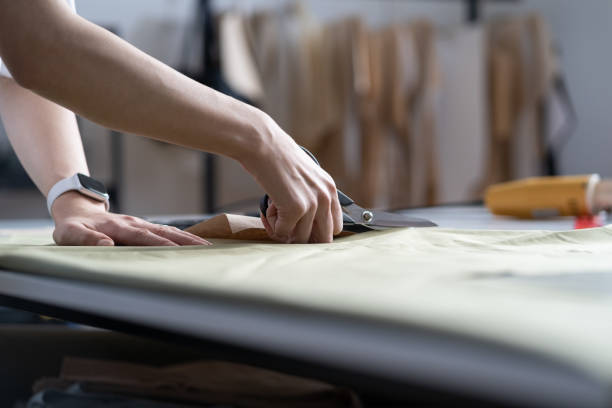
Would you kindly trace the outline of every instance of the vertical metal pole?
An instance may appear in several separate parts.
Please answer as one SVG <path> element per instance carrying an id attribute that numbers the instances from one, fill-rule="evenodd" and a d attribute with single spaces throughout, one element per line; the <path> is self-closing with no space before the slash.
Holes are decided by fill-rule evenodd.
<path id="1" fill-rule="evenodd" d="M 217 158 L 214 154 L 206 153 L 205 156 L 205 187 L 206 185 L 205 194 L 205 212 L 212 215 L 216 210 L 216 166 Z"/>
<path id="2" fill-rule="evenodd" d="M 215 33 L 214 21 L 212 17 L 211 1 L 207 0 L 200 0 L 198 7 L 199 18 L 197 23 L 203 24 L 202 31 L 203 38 L 201 43 L 202 47 L 202 77 L 204 84 L 214 88 L 215 84 L 213 80 L 214 61 Z M 214 213 L 217 207 L 216 198 L 216 166 L 217 159 L 214 154 L 208 153 L 204 153 L 204 174 L 205 184 L 204 211 L 209 214 Z"/>
<path id="3" fill-rule="evenodd" d="M 482 0 L 464 0 L 466 8 L 466 20 L 470 23 L 474 23 L 478 21 L 480 17 L 480 15 Z"/>
<path id="4" fill-rule="evenodd" d="M 113 202 L 113 212 L 121 212 L 121 202 L 122 198 L 121 195 L 122 191 L 121 186 L 124 174 L 123 167 L 123 156 L 122 133 L 115 130 L 110 130 L 111 142 L 111 173 L 112 179 L 111 192 L 111 199 Z"/>

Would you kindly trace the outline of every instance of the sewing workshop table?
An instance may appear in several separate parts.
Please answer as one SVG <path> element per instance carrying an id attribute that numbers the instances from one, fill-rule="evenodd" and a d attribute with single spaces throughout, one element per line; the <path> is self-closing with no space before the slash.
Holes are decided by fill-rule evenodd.
<path id="1" fill-rule="evenodd" d="M 101 284 L 81 283 L 55 278 L 23 274 L 3 269 L 0 273 L 0 304 L 88 325 L 216 350 L 237 360 L 297 374 L 307 375 L 400 398 L 411 395 L 415 389 L 435 391 L 440 397 L 461 395 L 478 400 L 499 402 L 512 401 L 518 405 L 571 406 L 579 402 L 584 406 L 596 406 L 602 390 L 589 383 L 579 392 L 567 386 L 568 376 L 552 364 L 534 362 L 533 357 L 518 350 L 465 338 L 453 337 L 415 327 L 408 329 L 352 319 L 341 319 L 314 311 L 280 310 L 263 305 L 246 308 L 230 300 L 212 297 L 188 298 L 142 290 L 111 288 Z M 405 211 L 412 215 L 429 218 L 443 227 L 479 229 L 536 229 L 563 230 L 572 228 L 572 221 L 568 219 L 525 221 L 494 217 L 481 207 L 475 206 L 418 209 Z M 49 221 L 11 221 L 0 222 L 0 229 L 21 229 L 51 227 Z M 537 381 L 549 385 L 536 390 L 530 385 Z"/>

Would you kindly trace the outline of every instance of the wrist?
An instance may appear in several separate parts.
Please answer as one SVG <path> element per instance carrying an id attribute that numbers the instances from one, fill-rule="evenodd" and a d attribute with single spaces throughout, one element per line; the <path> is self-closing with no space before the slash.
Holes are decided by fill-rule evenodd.
<path id="1" fill-rule="evenodd" d="M 278 153 L 284 149 L 283 145 L 292 140 L 278 125 L 270 116 L 263 112 L 258 110 L 254 115 L 250 123 L 250 128 L 248 132 L 248 138 L 244 139 L 237 148 L 233 158 L 239 162 L 249 171 L 253 173 L 264 164 L 276 161 Z"/>
<path id="2" fill-rule="evenodd" d="M 88 197 L 76 191 L 67 191 L 59 196 L 54 202 L 51 208 L 51 212 L 53 220 L 58 220 L 77 214 L 85 212 L 106 212 L 106 206 L 104 202 L 98 201 Z"/>

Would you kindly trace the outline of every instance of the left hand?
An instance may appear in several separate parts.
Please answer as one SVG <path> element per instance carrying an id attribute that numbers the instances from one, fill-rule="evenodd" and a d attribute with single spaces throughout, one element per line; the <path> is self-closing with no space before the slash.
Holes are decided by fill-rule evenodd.
<path id="1" fill-rule="evenodd" d="M 207 241 L 194 235 L 169 226 L 153 224 L 135 217 L 107 212 L 103 203 L 91 199 L 75 191 L 71 191 L 63 194 L 55 200 L 52 209 L 53 218 L 55 222 L 55 229 L 53 233 L 53 240 L 59 245 L 108 246 L 119 245 L 152 246 L 205 245 L 212 245 Z"/>

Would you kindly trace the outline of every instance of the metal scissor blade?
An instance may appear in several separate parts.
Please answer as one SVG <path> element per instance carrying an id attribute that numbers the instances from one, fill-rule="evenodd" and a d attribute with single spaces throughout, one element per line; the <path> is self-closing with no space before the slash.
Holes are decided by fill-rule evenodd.
<path id="1" fill-rule="evenodd" d="M 357 224 L 360 224 L 372 229 L 382 229 L 402 227 L 433 227 L 438 225 L 426 219 L 399 214 L 375 210 L 367 210 L 353 203 L 343 207 L 343 211 Z"/>

